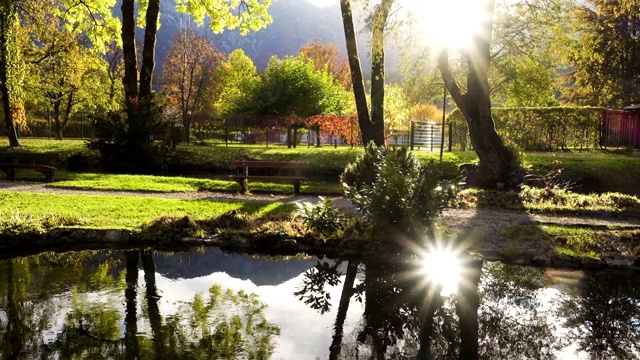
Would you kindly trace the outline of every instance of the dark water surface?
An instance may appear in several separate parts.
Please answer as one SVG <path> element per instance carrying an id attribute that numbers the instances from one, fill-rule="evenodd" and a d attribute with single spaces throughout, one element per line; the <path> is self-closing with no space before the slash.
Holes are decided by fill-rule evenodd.
<path id="1" fill-rule="evenodd" d="M 416 358 L 457 359 L 640 359 L 640 277 L 634 273 L 556 271 L 494 263 L 468 262 L 462 269 L 458 285 L 433 283 L 435 278 L 448 279 L 459 270 L 439 266 L 430 273 L 413 261 L 344 263 L 307 258 L 278 259 L 223 253 L 212 248 L 188 253 L 170 254 L 148 251 L 108 251 L 47 254 L 0 261 L 0 359 L 411 359 Z"/>

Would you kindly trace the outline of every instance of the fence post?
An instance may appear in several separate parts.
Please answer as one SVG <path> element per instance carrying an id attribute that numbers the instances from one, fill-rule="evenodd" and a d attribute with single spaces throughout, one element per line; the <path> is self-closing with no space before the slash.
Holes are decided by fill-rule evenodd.
<path id="1" fill-rule="evenodd" d="M 411 121 L 410 132 L 410 150 L 413 151 L 414 149 L 414 137 L 415 125 L 414 121 Z"/>
<path id="2" fill-rule="evenodd" d="M 449 130 L 448 139 L 449 143 L 448 144 L 448 151 L 451 152 L 452 152 L 452 132 L 453 126 L 452 121 L 449 121 Z"/>

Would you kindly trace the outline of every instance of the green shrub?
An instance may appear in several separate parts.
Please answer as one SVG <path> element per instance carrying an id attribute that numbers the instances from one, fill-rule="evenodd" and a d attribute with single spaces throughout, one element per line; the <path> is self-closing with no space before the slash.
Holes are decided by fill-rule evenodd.
<path id="1" fill-rule="evenodd" d="M 168 142 L 158 142 L 153 140 L 154 135 L 167 135 L 167 122 L 164 115 L 166 106 L 164 102 L 156 98 L 144 100 L 134 106 L 134 110 L 130 115 L 123 111 L 92 115 L 91 119 L 97 136 L 86 144 L 89 149 L 97 151 L 100 155 L 101 166 L 104 170 L 122 173 L 154 173 L 161 172 L 167 168 L 167 160 L 170 147 Z"/>
<path id="2" fill-rule="evenodd" d="M 364 221 L 370 225 L 371 236 L 379 237 L 388 237 L 407 236 L 415 241 L 432 231 L 434 221 L 448 203 L 455 197 L 456 187 L 452 180 L 441 180 L 441 175 L 434 161 L 424 163 L 417 161 L 415 157 L 404 148 L 396 149 L 375 146 L 371 144 L 366 147 L 364 154 L 346 168 L 342 178 L 346 188 L 345 193 L 356 209 L 362 214 Z"/>
<path id="3" fill-rule="evenodd" d="M 311 230 L 316 232 L 325 236 L 331 236 L 344 229 L 347 222 L 347 219 L 341 210 L 334 206 L 329 198 L 324 197 L 320 197 L 322 202 L 318 205 L 306 204 L 300 204 L 300 216 L 303 221 Z"/>

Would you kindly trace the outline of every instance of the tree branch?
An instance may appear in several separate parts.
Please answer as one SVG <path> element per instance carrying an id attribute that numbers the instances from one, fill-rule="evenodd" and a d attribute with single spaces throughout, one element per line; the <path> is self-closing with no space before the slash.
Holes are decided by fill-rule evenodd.
<path id="1" fill-rule="evenodd" d="M 438 66 L 442 75 L 442 78 L 447 89 L 450 94 L 454 100 L 458 104 L 464 104 L 464 94 L 462 94 L 459 86 L 456 82 L 451 71 L 449 64 L 448 51 L 447 49 L 443 49 L 440 53 L 438 57 Z"/>

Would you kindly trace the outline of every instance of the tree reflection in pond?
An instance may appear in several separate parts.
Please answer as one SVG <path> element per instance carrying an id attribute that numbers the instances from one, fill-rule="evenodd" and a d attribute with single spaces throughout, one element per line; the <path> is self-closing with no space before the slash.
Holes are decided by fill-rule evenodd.
<path id="1" fill-rule="evenodd" d="M 640 339 L 640 282 L 637 276 L 625 273 L 603 272 L 586 272 L 581 280 L 577 283 L 575 287 L 569 288 L 569 296 L 565 297 L 559 312 L 560 316 L 566 319 L 564 325 L 571 329 L 568 337 L 594 359 L 637 359 L 640 355 L 639 343 Z"/>
<path id="2" fill-rule="evenodd" d="M 380 359 L 392 358 L 441 359 L 508 359 L 524 358 L 553 359 L 560 348 L 567 345 L 567 341 L 554 336 L 554 329 L 549 320 L 554 316 L 552 307 L 545 307 L 542 292 L 546 284 L 544 274 L 538 269 L 483 262 L 466 256 L 461 259 L 461 280 L 456 292 L 447 297 L 440 296 L 442 285 L 426 283 L 415 267 L 415 262 L 408 258 L 397 257 L 390 260 L 389 256 L 385 261 L 368 261 L 360 265 L 362 281 L 349 291 L 353 285 L 346 281 L 339 304 L 344 304 L 352 294 L 360 295 L 365 307 L 362 321 L 355 330 L 355 336 L 351 338 L 342 338 L 344 318 L 345 314 L 339 309 L 331 350 L 331 359 L 343 358 Z M 306 302 L 323 294 L 319 283 L 297 292 Z M 312 278 L 317 281 L 336 277 L 327 275 L 319 276 L 317 271 L 336 269 L 328 266 L 317 266 L 312 272 L 317 273 Z M 356 268 L 352 261 L 348 269 Z"/>
<path id="3" fill-rule="evenodd" d="M 63 255 L 44 254 L 38 256 L 0 261 L 0 349 L 0 359 L 88 359 L 267 359 L 273 354 L 275 338 L 279 335 L 279 327 L 267 322 L 264 312 L 266 305 L 259 300 L 255 294 L 225 290 L 219 285 L 212 285 L 207 295 L 197 295 L 191 300 L 181 304 L 177 313 L 163 320 L 159 305 L 161 294 L 156 287 L 156 271 L 152 250 L 132 250 L 124 253 L 124 261 L 108 252 L 99 254 L 87 252 Z M 140 259 L 144 273 L 144 293 L 139 291 L 139 269 Z M 121 277 L 116 269 L 123 261 L 124 265 Z M 74 286 L 63 285 L 67 279 Z M 76 281 L 81 278 L 92 281 Z M 59 319 L 64 321 L 56 326 Z"/>
<path id="4" fill-rule="evenodd" d="M 350 261 L 346 264 L 329 262 L 313 270 L 316 274 L 305 281 L 302 275 L 291 274 L 285 281 L 262 286 L 207 268 L 211 275 L 186 279 L 164 275 L 158 255 L 150 250 L 124 252 L 109 251 L 38 255 L 0 261 L 0 359 L 191 359 L 282 358 L 377 359 L 386 358 L 409 359 L 546 359 L 561 358 L 627 359 L 639 357 L 640 323 L 639 305 L 640 285 L 636 274 L 606 271 L 593 273 L 571 272 L 571 281 L 554 282 L 553 271 L 496 263 L 484 263 L 468 258 L 460 258 L 462 278 L 457 289 L 448 295 L 419 272 L 419 264 L 410 257 L 386 256 L 385 260 Z M 330 313 L 320 316 L 297 301 L 294 292 L 317 308 Z M 279 275 L 287 263 L 284 259 L 274 269 Z M 235 260 L 252 261 L 247 256 L 239 255 Z"/>
<path id="5" fill-rule="evenodd" d="M 542 293 L 545 289 L 546 279 L 540 269 L 530 267 L 506 265 L 501 263 L 488 263 L 484 268 L 479 290 L 481 301 L 479 312 L 480 359 L 518 359 L 523 358 L 552 359 L 556 358 L 556 352 L 562 347 L 567 345 L 563 338 L 554 336 L 553 327 L 550 320 L 554 317 L 553 310 L 544 304 L 545 299 Z"/>

